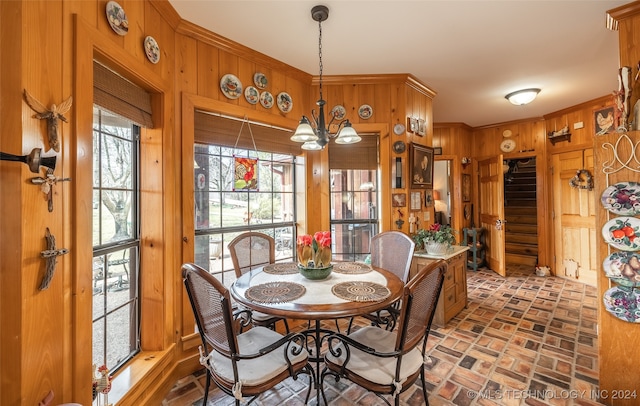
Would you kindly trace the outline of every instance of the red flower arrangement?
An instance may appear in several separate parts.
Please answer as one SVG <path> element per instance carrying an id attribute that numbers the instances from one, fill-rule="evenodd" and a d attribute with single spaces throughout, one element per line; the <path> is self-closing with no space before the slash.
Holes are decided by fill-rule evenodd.
<path id="1" fill-rule="evenodd" d="M 332 258 L 331 247 L 331 231 L 318 231 L 312 236 L 307 234 L 298 236 L 296 243 L 297 243 L 297 251 L 299 264 L 304 267 L 319 268 L 329 267 Z"/>

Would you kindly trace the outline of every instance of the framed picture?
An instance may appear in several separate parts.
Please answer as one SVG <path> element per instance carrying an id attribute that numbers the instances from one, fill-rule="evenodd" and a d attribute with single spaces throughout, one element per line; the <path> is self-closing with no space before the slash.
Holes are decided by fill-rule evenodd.
<path id="1" fill-rule="evenodd" d="M 425 207 L 431 207 L 435 204 L 434 203 L 433 189 L 427 189 L 429 190 L 425 190 Z"/>
<path id="2" fill-rule="evenodd" d="M 427 135 L 426 134 L 426 120 L 422 119 L 419 119 L 418 122 L 418 129 L 417 134 L 421 136 Z"/>
<path id="3" fill-rule="evenodd" d="M 463 174 L 462 177 L 462 201 L 465 202 L 469 202 L 471 199 L 471 175 L 467 174 Z"/>
<path id="4" fill-rule="evenodd" d="M 392 196 L 392 207 L 405 207 L 406 205 L 406 194 L 404 193 L 393 193 Z"/>
<path id="5" fill-rule="evenodd" d="M 418 188 L 421 189 L 431 189 L 433 185 L 433 170 L 434 152 L 433 148 L 423 146 L 418 144 L 412 143 L 410 152 L 411 188 L 414 189 Z"/>
<path id="6" fill-rule="evenodd" d="M 408 117 L 407 120 L 407 131 L 411 133 L 417 133 L 418 129 L 418 119 L 413 117 Z"/>
<path id="7" fill-rule="evenodd" d="M 594 109 L 594 129 L 595 135 L 604 135 L 610 133 L 615 132 L 616 124 L 615 113 L 615 109 L 613 105 L 600 108 Z"/>
<path id="8" fill-rule="evenodd" d="M 422 202 L 421 199 L 421 192 L 411 192 L 410 197 L 411 197 L 410 204 L 410 210 L 415 211 L 417 211 L 421 209 Z"/>

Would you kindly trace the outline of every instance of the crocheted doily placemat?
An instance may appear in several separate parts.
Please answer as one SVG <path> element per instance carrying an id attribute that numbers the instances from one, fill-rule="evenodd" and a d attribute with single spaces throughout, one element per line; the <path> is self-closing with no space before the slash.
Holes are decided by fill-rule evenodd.
<path id="1" fill-rule="evenodd" d="M 367 273 L 371 271 L 371 267 L 367 264 L 356 262 L 337 262 L 332 265 L 334 266 L 333 271 L 338 273 L 347 274 L 360 274 Z"/>
<path id="2" fill-rule="evenodd" d="M 295 274 L 299 272 L 298 267 L 296 263 L 278 263 L 274 264 L 271 264 L 264 266 L 263 271 L 270 274 L 277 274 L 281 275 L 288 274 Z"/>
<path id="3" fill-rule="evenodd" d="M 266 304 L 271 303 L 283 303 L 292 301 L 304 295 L 306 291 L 306 289 L 303 285 L 291 282 L 269 282 L 267 283 L 261 284 L 248 288 L 245 292 L 245 297 L 253 302 Z"/>
<path id="4" fill-rule="evenodd" d="M 388 288 L 382 285 L 376 283 L 363 281 L 349 281 L 336 284 L 332 288 L 332 293 L 336 296 L 344 300 L 362 302 L 377 301 L 381 301 L 390 296 L 390 292 Z"/>

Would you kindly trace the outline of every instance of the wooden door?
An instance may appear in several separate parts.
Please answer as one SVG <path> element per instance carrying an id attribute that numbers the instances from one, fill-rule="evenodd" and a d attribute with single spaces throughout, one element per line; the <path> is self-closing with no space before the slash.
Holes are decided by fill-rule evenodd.
<path id="1" fill-rule="evenodd" d="M 504 192 L 503 159 L 501 154 L 497 157 L 479 161 L 479 218 L 480 226 L 486 230 L 486 257 L 489 268 L 502 276 L 506 276 L 505 263 L 505 243 Z"/>
<path id="2" fill-rule="evenodd" d="M 571 187 L 570 182 L 581 170 L 586 169 L 592 177 L 594 168 L 593 149 L 591 149 L 555 154 L 552 158 L 552 187 L 554 242 L 554 267 L 553 271 L 557 276 L 579 281 L 593 286 L 597 285 L 597 263 L 595 244 L 597 235 L 596 231 L 595 206 L 596 201 L 595 192 L 584 188 L 588 176 L 584 172 L 580 174 L 580 180 L 574 182 L 578 187 Z"/>

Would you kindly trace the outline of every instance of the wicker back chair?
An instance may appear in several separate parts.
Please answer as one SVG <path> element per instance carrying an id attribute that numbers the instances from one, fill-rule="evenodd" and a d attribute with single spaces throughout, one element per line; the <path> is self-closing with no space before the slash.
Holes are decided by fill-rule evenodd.
<path id="1" fill-rule="evenodd" d="M 230 252 L 237 278 L 254 268 L 270 264 L 275 263 L 275 242 L 274 238 L 266 234 L 258 232 L 246 232 L 239 235 L 228 244 L 228 248 Z"/>
<path id="2" fill-rule="evenodd" d="M 411 264 L 415 248 L 415 244 L 412 239 L 402 232 L 396 231 L 387 231 L 375 235 L 371 240 L 371 265 L 382 268 L 393 273 L 406 283 L 409 277 Z M 395 326 L 398 313 L 399 301 L 385 309 L 380 310 L 374 313 L 361 315 L 369 320 L 373 325 L 384 326 L 388 329 L 392 330 Z M 346 332 L 350 334 L 354 319 L 355 318 L 351 318 Z"/>
<path id="3" fill-rule="evenodd" d="M 377 234 L 371 238 L 371 265 L 380 267 L 393 273 L 406 283 L 409 277 L 410 268 L 415 247 L 413 240 L 404 233 L 397 231 L 388 231 Z"/>
<path id="4" fill-rule="evenodd" d="M 239 235 L 228 244 L 228 248 L 232 259 L 236 275 L 238 278 L 250 270 L 269 264 L 275 263 L 275 242 L 274 238 L 266 234 L 258 232 L 246 232 Z M 275 329 L 275 325 L 279 320 L 284 324 L 286 332 L 289 333 L 289 327 L 286 318 L 272 316 L 259 312 L 254 311 L 252 315 L 253 325 L 266 326 Z"/>
<path id="5" fill-rule="evenodd" d="M 399 395 L 412 386 L 419 377 L 421 379 L 424 403 L 428 405 L 428 398 L 424 373 L 424 361 L 427 341 L 435 310 L 442 287 L 447 266 L 446 262 L 439 260 L 423 267 L 405 286 L 397 331 L 391 331 L 373 326 L 364 327 L 347 336 L 337 333 L 328 337 L 328 351 L 325 357 L 325 364 L 321 376 L 321 389 L 327 375 L 334 375 L 336 380 L 343 377 L 376 394 L 389 405 L 391 403 L 382 395 L 391 395 L 396 406 L 400 404 Z M 322 395 L 326 399 L 323 390 Z"/>
<path id="6" fill-rule="evenodd" d="M 207 370 L 205 393 L 203 404 L 206 406 L 211 380 L 225 393 L 236 398 L 235 404 L 239 405 L 244 396 L 256 397 L 289 377 L 296 379 L 300 373 L 308 374 L 310 378 L 307 402 L 313 381 L 313 372 L 308 361 L 308 354 L 304 347 L 304 335 L 291 333 L 286 336 L 264 327 L 254 327 L 239 335 L 238 321 L 234 320 L 229 292 L 219 281 L 205 270 L 194 264 L 188 263 L 182 265 L 182 277 L 191 305 L 202 342 L 200 348 L 200 362 Z"/>

